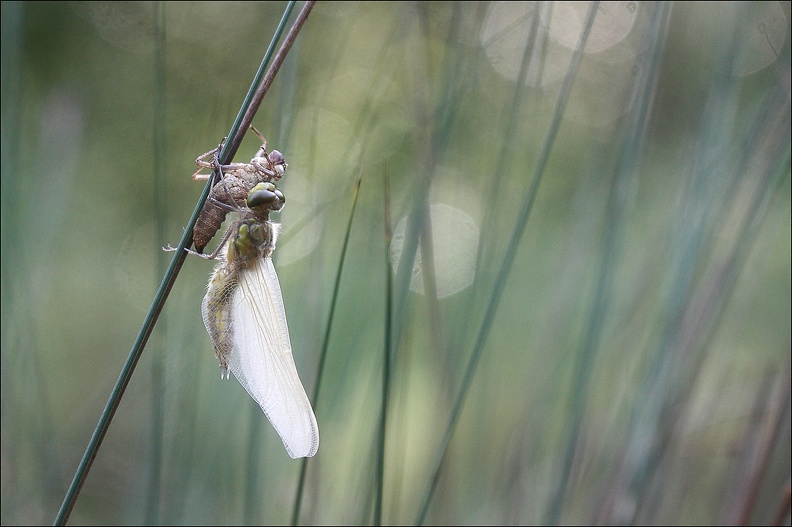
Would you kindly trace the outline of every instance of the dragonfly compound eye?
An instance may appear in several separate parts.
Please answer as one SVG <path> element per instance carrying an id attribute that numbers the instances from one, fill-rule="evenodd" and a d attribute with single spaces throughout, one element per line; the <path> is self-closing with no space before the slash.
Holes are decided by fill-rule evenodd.
<path id="1" fill-rule="evenodd" d="M 267 189 L 261 189 L 250 193 L 247 203 L 248 207 L 252 209 L 273 204 L 278 198 L 276 193 Z"/>
<path id="2" fill-rule="evenodd" d="M 252 209 L 277 211 L 281 210 L 285 202 L 284 194 L 271 182 L 261 182 L 253 187 L 249 193 L 247 203 L 248 208 Z"/>

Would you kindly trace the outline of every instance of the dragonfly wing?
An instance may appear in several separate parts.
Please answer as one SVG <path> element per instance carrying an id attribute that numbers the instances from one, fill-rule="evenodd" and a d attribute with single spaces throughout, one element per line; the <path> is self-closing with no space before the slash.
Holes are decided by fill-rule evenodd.
<path id="1" fill-rule="evenodd" d="M 312 408 L 297 372 L 293 357 L 284 307 L 279 283 L 271 258 L 254 258 L 238 276 L 238 287 L 233 299 L 232 312 L 234 345 L 228 363 L 230 370 L 250 395 L 260 406 L 281 438 L 289 455 L 293 458 L 312 457 L 317 451 L 319 442 L 318 427 Z"/>

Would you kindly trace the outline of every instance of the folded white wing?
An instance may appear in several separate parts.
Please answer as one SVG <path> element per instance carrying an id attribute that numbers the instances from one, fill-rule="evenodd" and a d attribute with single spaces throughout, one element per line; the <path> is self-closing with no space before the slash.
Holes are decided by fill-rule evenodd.
<path id="1" fill-rule="evenodd" d="M 246 269 L 239 272 L 237 289 L 234 296 L 231 309 L 234 345 L 229 360 L 229 368 L 240 383 L 260 406 L 281 438 L 287 451 L 291 458 L 312 457 L 317 451 L 319 443 L 318 427 L 311 405 L 298 375 L 292 354 L 285 311 L 278 279 L 270 257 L 252 259 Z"/>

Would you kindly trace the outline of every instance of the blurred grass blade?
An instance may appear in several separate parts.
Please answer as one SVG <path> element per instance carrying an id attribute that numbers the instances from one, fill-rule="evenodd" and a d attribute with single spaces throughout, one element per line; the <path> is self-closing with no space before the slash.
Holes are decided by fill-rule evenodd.
<path id="1" fill-rule="evenodd" d="M 167 200 L 166 189 L 166 107 L 165 100 L 166 62 L 165 3 L 161 1 L 153 2 L 155 34 L 154 61 L 154 73 L 156 85 L 154 101 L 153 140 L 153 176 L 154 181 L 153 202 L 153 209 L 156 213 L 155 230 L 155 239 L 162 240 L 166 237 Z M 151 446 L 146 523 L 152 525 L 161 523 L 160 510 L 160 499 L 162 482 L 161 473 L 161 464 L 163 459 L 165 390 L 163 372 L 164 354 L 167 345 L 161 345 L 159 351 L 154 354 L 152 362 L 152 386 L 151 399 L 152 411 Z M 158 251 L 156 269 L 158 276 L 167 267 L 167 257 L 164 251 Z M 166 316 L 160 320 L 160 331 L 167 333 Z"/>
<path id="2" fill-rule="evenodd" d="M 599 2 L 591 2 L 585 25 L 557 99 L 552 119 L 534 174 L 533 180 L 525 198 L 496 278 L 492 293 L 469 360 L 462 378 L 460 390 L 457 396 L 435 460 L 429 488 L 416 523 L 421 525 L 424 521 L 439 478 L 439 474 L 448 451 L 448 446 L 470 387 L 500 300 L 523 233 L 532 209 L 541 180 L 546 168 L 555 139 L 557 135 L 573 83 L 596 15 Z"/>
<path id="3" fill-rule="evenodd" d="M 385 232 L 384 257 L 386 282 L 385 297 L 385 323 L 383 357 L 381 404 L 377 452 L 376 485 L 376 497 L 374 515 L 374 524 L 378 526 L 382 524 L 382 514 L 385 462 L 385 445 L 388 419 L 387 414 L 389 402 L 391 372 L 392 312 L 392 274 L 390 268 L 389 253 L 392 237 L 390 206 L 389 181 L 386 171 L 384 177 L 384 222 Z"/>
<path id="4" fill-rule="evenodd" d="M 356 181 L 353 192 L 352 204 L 343 243 L 331 299 L 330 309 L 326 325 L 317 373 L 317 378 L 311 399 L 313 403 L 314 412 L 318 413 L 319 407 L 319 392 L 324 375 L 331 331 L 332 330 L 343 271 L 346 260 L 352 225 L 358 200 L 360 186 L 362 179 L 362 174 Z M 292 515 L 291 525 L 297 525 L 299 519 L 306 480 L 308 458 L 302 458 L 301 466 Z"/>
<path id="5" fill-rule="evenodd" d="M 644 148 L 645 131 L 650 114 L 650 110 L 658 79 L 660 64 L 664 49 L 671 9 L 669 2 L 654 5 L 655 11 L 651 16 L 653 27 L 649 33 L 646 49 L 650 59 L 633 86 L 632 93 L 626 100 L 640 100 L 637 110 L 632 112 L 630 121 L 624 130 L 618 165 L 613 173 L 606 216 L 607 220 L 597 282 L 584 340 L 577 354 L 570 386 L 571 397 L 569 414 L 571 419 L 565 435 L 563 459 L 555 490 L 550 500 L 545 520 L 545 524 L 554 525 L 559 523 L 576 452 L 580 438 L 589 386 L 608 309 L 613 300 L 613 283 L 622 254 L 621 246 L 624 220 L 628 213 L 628 200 L 637 185 L 637 170 L 640 154 Z"/>
<path id="6" fill-rule="evenodd" d="M 770 197 L 772 175 L 777 174 L 776 166 L 750 181 L 757 184 L 749 212 L 742 224 L 744 228 L 723 268 L 707 273 L 707 257 L 723 220 L 729 184 L 743 176 L 741 168 L 745 162 L 733 158 L 733 133 L 740 94 L 739 85 L 731 75 L 735 47 L 725 30 L 718 46 L 698 142 L 695 152 L 695 159 L 672 234 L 674 243 L 669 259 L 665 288 L 660 310 L 663 317 L 643 377 L 643 389 L 632 407 L 624 462 L 613 490 L 613 503 L 608 522 L 629 523 L 648 521 L 642 516 L 652 498 L 652 482 L 659 470 L 672 438 L 672 433 L 681 423 L 685 400 L 692 391 L 707 348 L 706 344 L 714 330 L 753 236 L 744 236 L 757 226 L 764 210 L 763 202 Z M 739 24 L 740 18 L 731 5 L 721 13 L 723 24 Z M 770 158 L 775 160 L 784 147 L 773 145 Z M 788 127 L 788 112 L 777 116 L 782 126 Z M 782 156 L 781 175 L 788 171 L 788 157 Z M 786 136 L 788 152 L 788 134 L 779 134 L 777 130 L 767 137 Z M 750 141 L 760 138 L 765 134 L 756 134 Z"/>
<path id="7" fill-rule="evenodd" d="M 759 416 L 765 415 L 765 426 L 751 427 L 750 434 L 740 447 L 745 451 L 747 460 L 754 461 L 754 466 L 749 466 L 746 476 L 743 481 L 746 487 L 744 494 L 738 501 L 737 516 L 728 523 L 736 525 L 749 525 L 759 498 L 760 489 L 771 467 L 771 457 L 773 449 L 777 447 L 782 431 L 782 426 L 790 408 L 790 388 L 792 379 L 790 377 L 790 362 L 786 363 L 786 374 L 776 380 L 775 393 L 771 394 L 769 389 L 762 393 L 762 397 L 757 397 L 757 401 L 762 403 L 755 408 L 756 420 L 749 420 L 749 424 L 763 425 Z M 767 409 L 775 409 L 772 414 Z M 756 440 L 750 437 L 756 435 Z M 762 517 L 754 519 L 761 521 Z"/>

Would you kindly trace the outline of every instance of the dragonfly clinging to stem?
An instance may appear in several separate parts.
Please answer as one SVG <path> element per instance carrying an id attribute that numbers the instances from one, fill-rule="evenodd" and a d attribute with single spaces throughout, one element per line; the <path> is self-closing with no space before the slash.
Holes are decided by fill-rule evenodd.
<path id="1" fill-rule="evenodd" d="M 222 217 L 214 229 L 215 233 L 228 211 L 237 213 L 215 251 L 209 255 L 187 250 L 205 259 L 213 259 L 219 261 L 210 277 L 202 305 L 202 317 L 221 367 L 221 378 L 229 379 L 231 372 L 261 408 L 281 438 L 290 458 L 311 457 L 317 452 L 319 443 L 318 427 L 314 413 L 298 374 L 294 361 L 280 285 L 271 259 L 280 226 L 270 221 L 269 213 L 281 211 L 285 203 L 285 197 L 272 180 L 281 176 L 286 166 L 281 155 L 275 151 L 267 155 L 265 143 L 260 150 L 265 155 L 253 157 L 266 160 L 261 165 L 265 180 L 250 185 L 245 192 L 244 205 L 240 207 L 237 193 L 249 183 L 247 177 L 254 173 L 254 163 L 220 166 L 216 152 L 212 152 L 215 170 L 233 178 L 230 182 L 222 180 L 214 186 L 206 203 L 222 211 Z"/>

